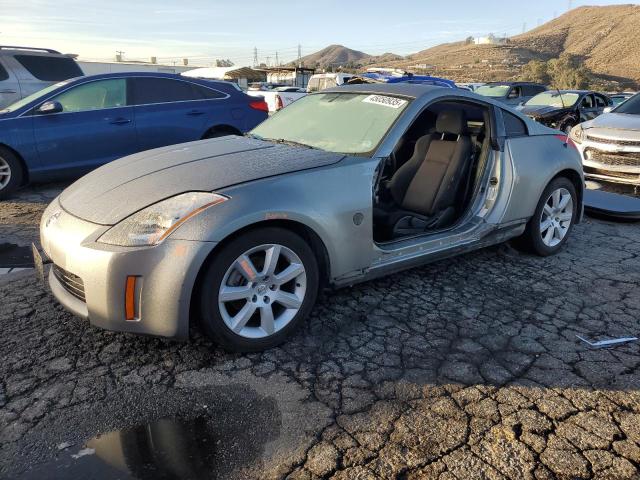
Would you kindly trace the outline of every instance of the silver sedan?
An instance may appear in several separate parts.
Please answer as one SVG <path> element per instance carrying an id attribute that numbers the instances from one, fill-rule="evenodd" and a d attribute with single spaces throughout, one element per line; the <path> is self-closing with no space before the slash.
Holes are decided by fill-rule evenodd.
<path id="1" fill-rule="evenodd" d="M 314 305 L 319 288 L 345 286 L 511 239 L 539 256 L 557 254 L 582 216 L 583 177 L 580 157 L 571 140 L 494 101 L 466 91 L 411 84 L 345 86 L 309 95 L 280 111 L 244 137 L 226 137 L 183 144 L 136 154 L 99 168 L 71 185 L 47 209 L 40 224 L 44 261 L 53 263 L 47 277 L 53 294 L 69 310 L 100 328 L 185 339 L 194 321 L 225 348 L 242 351 L 261 350 L 279 344 L 301 324 Z"/>
<path id="2" fill-rule="evenodd" d="M 577 145 L 582 157 L 586 177 L 596 180 L 640 186 L 640 94 L 636 94 L 610 112 L 576 126 L 571 130 L 571 137 Z"/>

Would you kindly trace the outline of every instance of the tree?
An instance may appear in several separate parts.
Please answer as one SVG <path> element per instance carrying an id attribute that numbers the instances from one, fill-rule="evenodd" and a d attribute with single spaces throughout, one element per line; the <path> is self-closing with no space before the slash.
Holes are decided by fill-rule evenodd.
<path id="1" fill-rule="evenodd" d="M 536 82 L 544 84 L 548 84 L 551 82 L 551 78 L 549 74 L 548 67 L 547 63 L 539 60 L 533 60 L 526 64 L 523 68 L 521 76 L 521 80 L 527 81 Z"/>
<path id="2" fill-rule="evenodd" d="M 531 81 L 547 84 L 559 89 L 583 89 L 588 87 L 591 81 L 592 74 L 590 70 L 581 63 L 579 57 L 568 53 L 563 53 L 557 58 L 545 62 L 538 60 L 533 60 L 524 66 L 520 77 L 522 80 Z"/>

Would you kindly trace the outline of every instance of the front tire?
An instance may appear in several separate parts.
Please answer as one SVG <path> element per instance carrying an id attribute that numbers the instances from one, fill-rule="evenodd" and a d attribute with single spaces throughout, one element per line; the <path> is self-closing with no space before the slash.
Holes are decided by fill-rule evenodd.
<path id="1" fill-rule="evenodd" d="M 297 234 L 281 228 L 262 228 L 244 234 L 228 243 L 215 256 L 204 272 L 200 296 L 201 323 L 206 333 L 225 349 L 240 352 L 260 351 L 277 346 L 293 333 L 304 321 L 310 312 L 317 297 L 319 282 L 319 270 L 317 260 L 310 246 Z"/>
<path id="2" fill-rule="evenodd" d="M 524 246 L 526 250 L 541 256 L 548 256 L 558 253 L 566 242 L 573 228 L 579 209 L 575 187 L 567 177 L 557 177 L 545 189 L 539 201 L 534 214 L 529 221 L 523 235 L 519 240 L 520 245 Z"/>
<path id="3" fill-rule="evenodd" d="M 0 199 L 6 198 L 16 191 L 23 182 L 24 174 L 22 166 L 15 154 L 9 150 L 0 147 Z"/>

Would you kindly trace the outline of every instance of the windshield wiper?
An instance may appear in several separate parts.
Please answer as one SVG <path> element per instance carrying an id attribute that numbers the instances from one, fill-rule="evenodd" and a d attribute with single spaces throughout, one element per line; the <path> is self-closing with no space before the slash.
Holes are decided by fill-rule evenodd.
<path id="1" fill-rule="evenodd" d="M 264 139 L 275 143 L 288 145 L 293 146 L 297 146 L 311 149 L 315 149 L 317 148 L 304 143 L 298 142 L 292 140 L 282 139 L 274 139 L 268 138 L 270 139 Z"/>

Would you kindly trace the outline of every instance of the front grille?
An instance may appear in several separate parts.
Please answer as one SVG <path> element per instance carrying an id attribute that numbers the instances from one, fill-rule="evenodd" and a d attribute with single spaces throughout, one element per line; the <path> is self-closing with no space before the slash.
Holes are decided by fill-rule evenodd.
<path id="1" fill-rule="evenodd" d="M 587 140 L 595 142 L 605 144 L 615 145 L 622 146 L 629 146 L 640 147 L 640 140 L 621 140 L 613 139 L 598 137 L 591 135 L 587 135 Z"/>
<path id="2" fill-rule="evenodd" d="M 631 181 L 636 182 L 640 181 L 640 175 L 614 171 L 608 170 L 603 170 L 589 167 L 585 166 L 584 169 L 585 174 L 594 174 L 613 178 L 617 178 Z"/>
<path id="3" fill-rule="evenodd" d="M 85 303 L 85 295 L 83 282 L 81 278 L 65 270 L 54 264 L 52 267 L 54 275 L 66 290 L 72 295 Z"/>
<path id="4" fill-rule="evenodd" d="M 604 152 L 589 148 L 585 150 L 585 158 L 603 165 L 614 166 L 640 167 L 640 153 L 619 152 L 615 153 L 611 152 Z"/>

